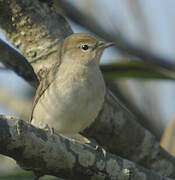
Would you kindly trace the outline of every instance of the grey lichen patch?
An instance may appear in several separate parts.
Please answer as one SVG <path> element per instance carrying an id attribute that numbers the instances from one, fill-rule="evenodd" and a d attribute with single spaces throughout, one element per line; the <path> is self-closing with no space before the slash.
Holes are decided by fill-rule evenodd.
<path id="1" fill-rule="evenodd" d="M 72 153 L 68 152 L 67 151 L 66 157 L 67 155 L 67 160 L 68 158 L 69 162 L 64 164 L 66 164 L 66 165 L 65 169 L 66 168 L 72 169 L 74 166 L 76 162 L 76 158 L 75 157 Z"/>
<path id="2" fill-rule="evenodd" d="M 27 18 L 29 17 L 23 16 L 18 24 L 20 26 L 25 26 L 27 23 Z"/>
<path id="3" fill-rule="evenodd" d="M 49 168 L 49 164 L 50 165 L 52 166 L 53 164 L 59 168 L 59 167 L 66 168 L 71 168 L 69 169 L 73 168 L 76 161 L 76 159 L 72 153 L 68 151 L 65 144 L 63 143 L 62 142 L 60 146 L 60 142 L 59 145 L 55 144 L 54 143 L 54 148 L 51 144 L 51 146 L 44 146 L 47 147 L 51 147 L 48 149 L 44 149 L 44 148 L 41 150 L 45 152 L 44 159 L 46 162 L 50 162 L 51 163 L 47 163 Z"/>
<path id="4" fill-rule="evenodd" d="M 135 167 L 135 163 L 127 160 L 123 160 L 123 168 L 128 169 L 134 169 Z"/>
<path id="5" fill-rule="evenodd" d="M 127 160 L 124 160 L 123 163 L 123 167 L 122 171 L 123 175 L 125 178 L 125 180 L 130 179 L 130 178 L 132 174 L 132 173 L 131 169 L 135 169 L 136 168 L 134 163 Z"/>
<path id="6" fill-rule="evenodd" d="M 130 170 L 126 168 L 125 168 L 123 169 L 122 170 L 122 171 L 124 175 L 124 177 L 127 177 L 124 179 L 129 179 L 131 174 Z"/>
<path id="7" fill-rule="evenodd" d="M 154 142 L 156 141 L 152 138 L 154 138 L 150 133 L 149 131 L 144 131 L 145 133 L 145 135 L 142 142 L 141 147 L 141 151 L 137 156 L 136 158 L 140 160 L 141 159 L 142 159 L 149 154 L 151 149 L 152 149 L 153 145 L 153 141 Z"/>
<path id="8" fill-rule="evenodd" d="M 22 137 L 24 135 L 28 132 L 27 129 L 28 131 L 28 127 L 26 123 L 26 122 L 23 121 L 23 120 L 20 120 L 16 121 L 16 128 L 18 135 Z"/>
<path id="9" fill-rule="evenodd" d="M 105 168 L 105 162 L 102 160 L 98 161 L 96 163 L 97 168 L 101 171 Z"/>
<path id="10" fill-rule="evenodd" d="M 105 175 L 104 175 L 100 173 L 96 174 L 94 174 L 91 178 L 91 180 L 105 180 Z"/>
<path id="11" fill-rule="evenodd" d="M 78 153 L 82 153 L 83 149 L 83 145 L 76 143 L 71 143 L 70 146 L 70 148 L 73 152 Z"/>
<path id="12" fill-rule="evenodd" d="M 109 175 L 112 176 L 117 176 L 120 172 L 120 167 L 117 162 L 116 160 L 110 159 L 107 161 L 106 168 L 106 170 Z"/>
<path id="13" fill-rule="evenodd" d="M 82 167 L 87 167 L 92 166 L 95 162 L 95 155 L 92 153 L 88 151 L 83 151 L 83 152 L 78 154 L 78 158 L 80 165 L 84 166 Z"/>
<path id="14" fill-rule="evenodd" d="M 135 168 L 135 173 L 132 174 L 133 179 L 138 180 L 147 180 L 147 176 L 142 172 L 141 173 L 138 169 L 137 171 L 137 168 Z"/>
<path id="15" fill-rule="evenodd" d="M 152 169 L 154 169 L 154 170 L 159 172 L 160 174 L 166 176 L 164 175 L 172 174 L 174 170 L 174 165 L 172 164 L 168 161 L 164 159 L 157 161 L 152 165 Z"/>
<path id="16" fill-rule="evenodd" d="M 59 167 L 57 168 L 62 167 L 64 169 L 72 169 L 74 167 L 76 160 L 74 156 L 69 152 L 61 152 L 59 156 L 56 153 L 54 158 L 54 156 L 50 157 L 49 153 L 48 155 L 47 153 L 44 157 L 46 163 L 47 162 L 48 167 L 47 165 L 48 169 L 49 168 L 54 165 L 54 168 Z"/>
<path id="17" fill-rule="evenodd" d="M 22 10 L 22 9 L 16 2 L 12 2 L 14 3 L 11 3 L 11 8 L 13 13 L 16 14 L 21 12 Z"/>

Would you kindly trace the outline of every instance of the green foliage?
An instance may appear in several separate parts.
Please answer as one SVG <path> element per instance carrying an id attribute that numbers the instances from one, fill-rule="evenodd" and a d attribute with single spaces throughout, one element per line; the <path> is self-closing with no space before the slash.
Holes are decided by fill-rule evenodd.
<path id="1" fill-rule="evenodd" d="M 121 60 L 121 61 L 111 64 L 106 65 L 102 65 L 101 68 L 102 71 L 105 79 L 108 80 L 112 80 L 118 78 L 137 78 L 154 79 L 164 79 L 175 80 L 175 73 L 171 71 L 168 71 L 164 69 L 153 65 L 147 64 L 145 64 L 142 62 L 134 60 Z"/>
<path id="2" fill-rule="evenodd" d="M 27 171 L 22 171 L 12 174 L 8 175 L 0 176 L 0 180 L 30 180 L 34 179 L 34 174 L 30 171 L 31 172 Z M 56 178 L 58 177 L 48 176 L 44 176 L 39 179 L 44 180 L 60 180 L 62 179 Z"/>
<path id="3" fill-rule="evenodd" d="M 29 180 L 34 179 L 34 176 L 32 172 L 23 171 L 21 172 L 20 172 L 8 175 L 0 176 L 0 180 Z"/>

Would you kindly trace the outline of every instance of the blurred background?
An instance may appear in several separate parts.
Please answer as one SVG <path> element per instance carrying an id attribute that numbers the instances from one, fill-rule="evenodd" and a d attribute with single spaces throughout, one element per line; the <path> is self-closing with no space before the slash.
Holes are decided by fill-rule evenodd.
<path id="1" fill-rule="evenodd" d="M 124 38 L 134 46 L 141 48 L 149 52 L 153 53 L 157 56 L 162 58 L 169 62 L 175 63 L 175 49 L 174 45 L 175 39 L 175 24 L 174 20 L 175 16 L 175 1 L 171 0 L 166 1 L 162 0 L 149 0 L 145 1 L 141 0 L 87 0 L 73 0 L 66 2 L 71 2 L 74 7 L 78 9 L 87 16 L 91 16 L 100 26 L 105 32 L 114 34 L 119 32 Z M 135 114 L 137 119 L 147 128 L 151 131 L 167 150 L 173 154 L 175 154 L 173 147 L 173 132 L 175 112 L 175 94 L 173 93 L 175 89 L 175 83 L 173 79 L 157 78 L 153 75 L 144 77 L 142 70 L 139 71 L 137 77 L 130 73 L 129 63 L 124 78 L 118 72 L 115 79 L 115 71 L 113 79 L 108 79 L 107 84 L 129 109 L 131 111 Z M 0 114 L 7 114 L 16 116 L 24 119 L 28 119 L 30 112 L 34 92 L 30 85 L 13 72 L 4 68 L 2 64 L 0 64 Z M 110 48 L 105 51 L 102 58 L 101 65 L 113 65 L 123 61 L 128 62 L 128 60 L 137 58 L 129 56 L 114 48 Z M 13 160 L 10 160 L 2 156 L 0 162 L 3 166 L 0 165 L 0 175 L 5 175 L 11 173 L 16 173 L 19 169 Z M 89 32 L 89 30 L 72 21 L 70 17 L 68 20 L 70 22 L 74 32 Z M 0 38 L 6 39 L 0 31 Z"/>

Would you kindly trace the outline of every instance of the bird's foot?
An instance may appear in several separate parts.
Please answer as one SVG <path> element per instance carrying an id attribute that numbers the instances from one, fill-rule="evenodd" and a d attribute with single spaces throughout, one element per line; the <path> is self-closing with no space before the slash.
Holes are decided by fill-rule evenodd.
<path id="1" fill-rule="evenodd" d="M 44 128 L 41 128 L 47 131 L 50 135 L 53 135 L 54 133 L 54 128 L 49 126 L 48 124 L 44 124 Z"/>
<path id="2" fill-rule="evenodd" d="M 105 160 L 106 158 L 106 150 L 102 147 L 99 145 L 98 144 L 94 139 L 90 139 L 89 142 L 91 142 L 86 144 L 92 148 L 92 146 L 94 150 L 102 153 Z"/>
<path id="3" fill-rule="evenodd" d="M 96 141 L 93 139 L 89 139 L 85 137 L 80 134 L 69 135 L 61 134 L 62 136 L 72 141 L 73 142 L 77 142 L 83 144 L 84 144 L 90 148 L 98 152 L 103 154 L 103 158 L 106 158 L 106 152 L 104 148 L 98 145 Z"/>
<path id="4" fill-rule="evenodd" d="M 73 142 L 78 142 L 83 144 L 90 143 L 90 141 L 85 137 L 79 134 L 74 134 L 72 135 L 68 134 L 70 135 L 66 134 L 61 134 L 62 136 L 72 141 Z"/>
<path id="5" fill-rule="evenodd" d="M 50 127 L 49 126 L 49 131 L 52 136 L 54 133 L 54 128 Z"/>
<path id="6" fill-rule="evenodd" d="M 97 145 L 97 149 L 95 149 L 103 154 L 103 158 L 106 159 L 106 150 L 102 147 Z"/>

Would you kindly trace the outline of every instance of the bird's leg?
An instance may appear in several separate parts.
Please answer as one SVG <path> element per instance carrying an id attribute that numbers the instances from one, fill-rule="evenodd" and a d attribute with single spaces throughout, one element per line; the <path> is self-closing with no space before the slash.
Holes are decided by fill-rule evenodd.
<path id="1" fill-rule="evenodd" d="M 85 137 L 79 134 L 70 134 L 72 135 L 68 134 L 61 134 L 62 136 L 74 142 L 78 142 L 83 144 L 90 143 L 90 141 Z"/>
<path id="2" fill-rule="evenodd" d="M 54 128 L 53 127 L 49 127 L 48 123 L 47 125 L 46 123 L 46 129 L 52 136 L 54 133 Z"/>
<path id="3" fill-rule="evenodd" d="M 45 123 L 41 122 L 39 126 L 40 129 L 43 129 L 50 133 L 52 136 L 54 133 L 54 128 L 53 127 L 49 127 L 49 125 Z M 29 121 L 29 124 L 31 124 L 31 121 Z"/>
<path id="4" fill-rule="evenodd" d="M 102 152 L 104 159 L 106 159 L 106 150 L 102 147 L 97 145 L 97 147 L 96 151 Z"/>
<path id="5" fill-rule="evenodd" d="M 89 142 L 91 143 L 85 143 L 92 148 L 93 147 L 96 151 L 101 152 L 102 152 L 104 158 L 106 158 L 106 151 L 102 146 L 98 145 L 98 144 L 94 139 L 90 139 Z"/>
<path id="6" fill-rule="evenodd" d="M 54 128 L 50 127 L 48 128 L 51 135 L 55 134 L 54 133 Z"/>

